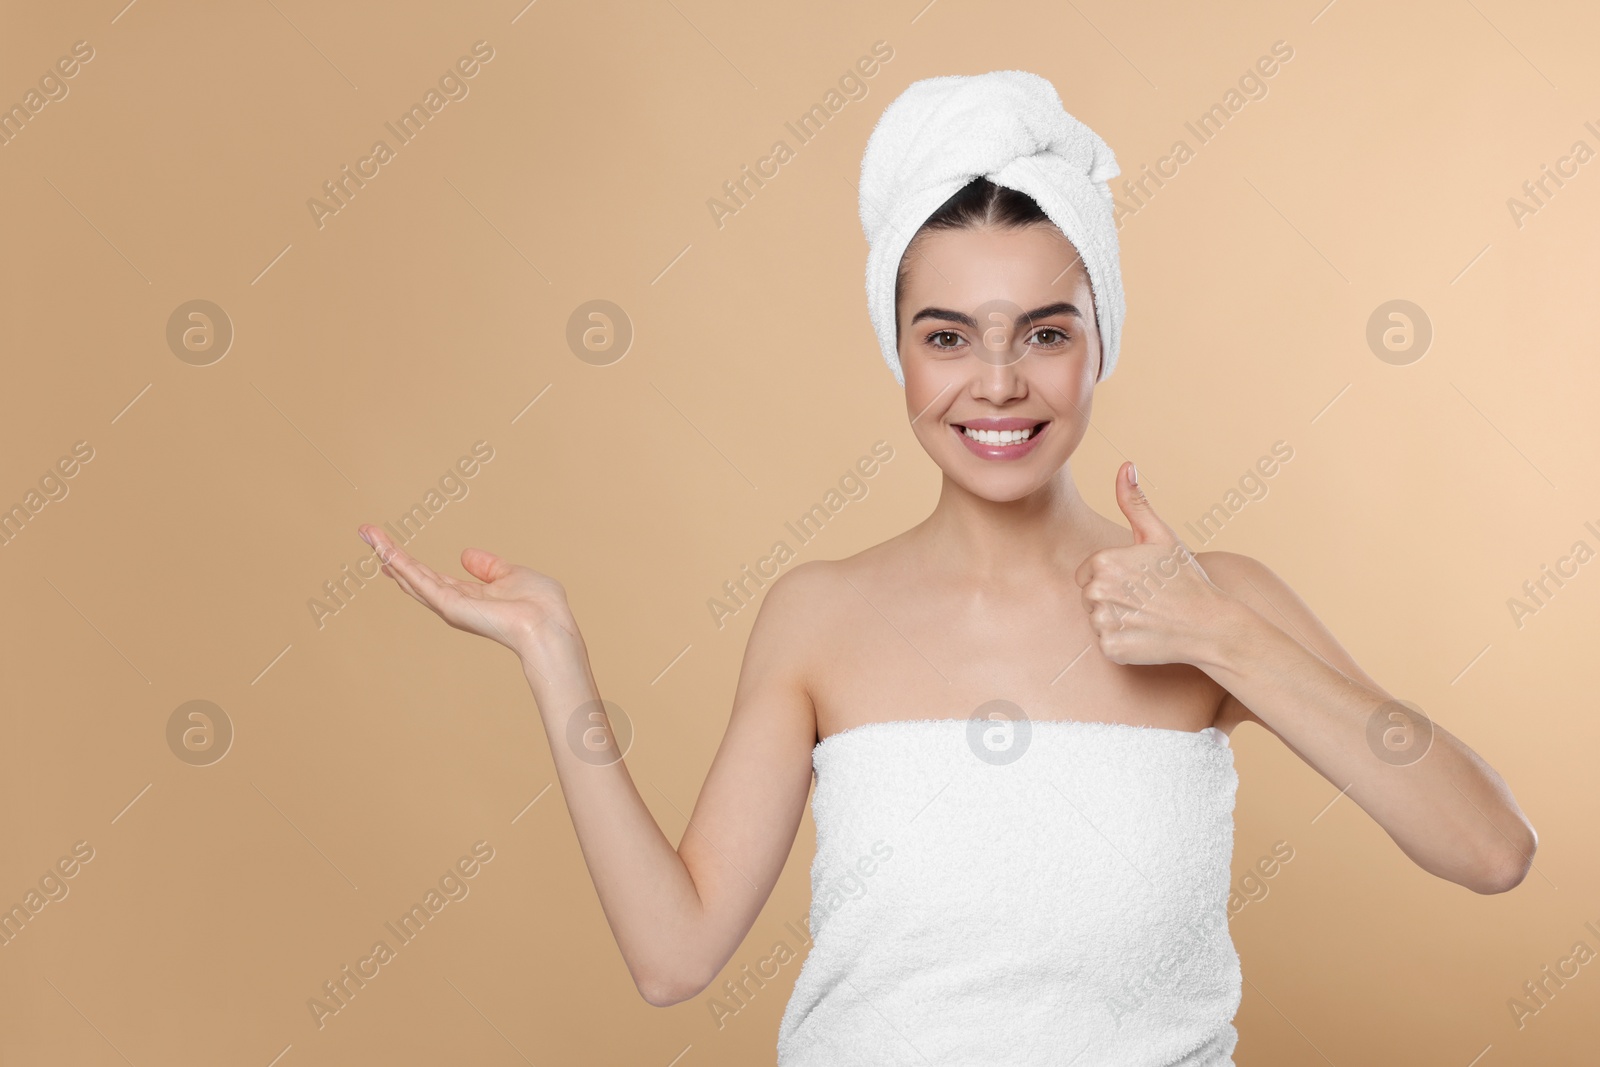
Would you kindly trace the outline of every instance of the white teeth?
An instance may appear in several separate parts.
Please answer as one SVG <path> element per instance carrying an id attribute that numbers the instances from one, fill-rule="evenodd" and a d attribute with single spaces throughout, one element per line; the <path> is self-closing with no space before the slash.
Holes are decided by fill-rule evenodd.
<path id="1" fill-rule="evenodd" d="M 1028 428 L 1017 430 L 1002 431 L 980 430 L 963 426 L 963 431 L 967 437 L 984 444 L 997 445 L 1013 444 L 1026 440 L 1032 436 L 1033 428 Z"/>

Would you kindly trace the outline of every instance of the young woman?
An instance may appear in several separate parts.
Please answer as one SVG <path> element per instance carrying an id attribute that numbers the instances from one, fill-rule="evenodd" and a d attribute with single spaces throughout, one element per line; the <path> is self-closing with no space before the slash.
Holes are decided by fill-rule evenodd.
<path id="1" fill-rule="evenodd" d="M 1122 305 L 1106 263 L 1089 261 L 1063 231 L 1089 224 L 986 177 L 962 177 L 957 164 L 954 188 L 891 257 L 894 291 L 885 354 L 903 382 L 912 432 L 944 476 L 937 506 L 916 527 L 843 560 L 801 562 L 767 588 L 749 639 L 728 726 L 680 845 L 663 836 L 618 754 L 588 759 L 567 742 L 574 715 L 588 722 L 600 700 L 578 624 L 557 579 L 472 547 L 461 554 L 468 581 L 440 574 L 396 547 L 377 525 L 359 527 L 399 586 L 454 627 L 499 641 L 518 655 L 541 714 L 568 808 L 603 909 L 639 991 L 651 1005 L 672 1005 L 705 991 L 746 936 L 785 864 L 816 773 L 811 946 L 779 1033 L 781 1064 L 930 1063 L 1231 1064 L 1241 974 L 1225 924 L 1235 784 L 1229 733 L 1243 721 L 1266 728 L 1376 820 L 1422 869 L 1483 894 L 1507 891 L 1528 871 L 1537 840 L 1502 779 L 1459 739 L 1405 707 L 1361 668 L 1300 598 L 1264 563 L 1229 552 L 1190 553 L 1141 491 L 1132 462 L 1116 471 L 1116 499 L 1129 528 L 1093 511 L 1078 493 L 1071 464 L 1106 369 L 1108 307 Z M 978 102 L 1013 117 L 1033 105 L 987 95 L 989 75 L 940 82 L 942 116 Z M 1403 759 L 1372 740 L 1398 730 L 1427 744 Z M 924 137 L 980 138 L 950 122 L 916 124 Z M 746 968 L 732 993 L 761 981 Z"/>

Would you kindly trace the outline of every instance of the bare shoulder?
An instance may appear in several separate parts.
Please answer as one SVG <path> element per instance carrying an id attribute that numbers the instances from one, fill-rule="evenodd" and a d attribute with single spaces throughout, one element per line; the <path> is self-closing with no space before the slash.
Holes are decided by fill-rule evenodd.
<path id="1" fill-rule="evenodd" d="M 834 598 L 836 588 L 840 581 L 837 560 L 808 560 L 794 565 L 780 574 L 764 595 L 758 617 L 776 620 L 773 625 L 789 626 L 799 623 L 814 623 Z"/>
<path id="2" fill-rule="evenodd" d="M 807 671 L 819 663 L 829 647 L 844 634 L 857 615 L 851 609 L 859 605 L 862 587 L 875 583 L 874 578 L 895 567 L 898 556 L 891 540 L 841 559 L 812 559 L 794 565 L 782 572 L 765 592 L 750 639 L 754 643 L 759 636 L 764 644 L 782 644 L 798 670 Z"/>
<path id="3" fill-rule="evenodd" d="M 811 560 L 791 566 L 771 582 L 761 599 L 746 647 L 746 671 L 763 675 L 780 674 L 791 688 L 809 694 L 808 678 L 818 650 L 817 634 L 825 630 L 837 602 L 836 588 L 840 584 L 831 561 Z"/>
<path id="4" fill-rule="evenodd" d="M 816 560 L 791 565 L 767 586 L 748 637 L 735 700 L 734 719 L 741 719 L 747 706 L 766 709 L 760 714 L 770 728 L 804 741 L 807 753 L 818 736 L 819 706 L 831 660 L 852 622 L 849 607 L 854 594 L 849 583 L 853 565 L 848 560 Z"/>
<path id="5" fill-rule="evenodd" d="M 1390 697 L 1388 691 L 1361 667 L 1304 599 L 1268 565 L 1254 557 L 1228 551 L 1205 551 L 1194 554 L 1201 567 L 1216 586 L 1245 605 L 1339 671 L 1381 695 Z M 1230 695 L 1225 700 L 1218 716 L 1231 721 L 1261 721 Z"/>
<path id="6" fill-rule="evenodd" d="M 1219 588 L 1248 602 L 1253 598 L 1264 607 L 1266 594 L 1263 587 L 1270 586 L 1293 592 L 1283 580 L 1264 563 L 1253 557 L 1229 551 L 1209 550 L 1193 553 L 1204 571 Z M 1259 608 L 1254 602 L 1251 606 Z"/>
<path id="7" fill-rule="evenodd" d="M 785 596 L 792 602 L 822 609 L 837 605 L 843 595 L 850 592 L 851 583 L 903 569 L 907 560 L 902 534 L 838 559 L 812 559 L 799 564 L 784 572 L 778 581 L 789 583 Z M 776 584 L 769 595 L 777 590 Z"/>
<path id="8" fill-rule="evenodd" d="M 1265 563 L 1253 557 L 1238 553 L 1212 550 L 1194 554 L 1204 571 L 1219 588 L 1247 605 L 1280 628 L 1296 636 L 1304 644 L 1310 632 L 1324 627 L 1305 601 L 1287 582 Z"/>

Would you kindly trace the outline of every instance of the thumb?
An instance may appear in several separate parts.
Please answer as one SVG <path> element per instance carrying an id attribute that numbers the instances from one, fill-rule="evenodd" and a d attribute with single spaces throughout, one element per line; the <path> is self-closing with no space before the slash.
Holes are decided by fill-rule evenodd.
<path id="1" fill-rule="evenodd" d="M 1128 520 L 1137 544 L 1150 543 L 1177 544 L 1178 540 L 1176 533 L 1157 515 L 1141 487 L 1137 483 L 1135 466 L 1130 460 L 1119 470 L 1116 486 L 1116 495 L 1119 506 Z"/>
<path id="2" fill-rule="evenodd" d="M 511 572 L 513 565 L 495 554 L 478 548 L 468 548 L 463 550 L 461 557 L 463 567 L 474 577 L 486 583 L 491 583 Z"/>

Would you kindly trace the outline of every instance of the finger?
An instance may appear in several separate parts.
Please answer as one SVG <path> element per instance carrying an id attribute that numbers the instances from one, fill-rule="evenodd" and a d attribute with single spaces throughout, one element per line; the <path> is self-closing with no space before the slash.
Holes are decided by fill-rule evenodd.
<path id="1" fill-rule="evenodd" d="M 425 577 L 437 585 L 446 585 L 449 580 L 436 572 L 429 566 L 420 560 L 408 556 L 407 559 L 411 565 Z"/>
<path id="2" fill-rule="evenodd" d="M 1094 623 L 1103 634 L 1121 631 L 1125 628 L 1127 620 L 1137 612 L 1127 610 L 1119 605 L 1111 603 L 1100 603 L 1095 614 Z"/>
<path id="3" fill-rule="evenodd" d="M 384 562 L 380 570 L 392 578 L 407 594 L 427 606 L 452 626 L 466 629 L 461 620 L 469 613 L 483 626 L 479 633 L 493 633 L 508 647 L 516 647 L 508 634 L 474 602 L 482 599 L 483 584 L 466 582 L 447 576 L 440 575 L 393 544 L 386 535 L 373 531 L 364 531 Z M 473 549 L 464 554 L 464 564 L 469 553 L 488 558 L 491 569 L 502 573 L 509 572 L 510 565 L 488 553 Z"/>
<path id="4" fill-rule="evenodd" d="M 461 623 L 469 613 L 484 628 L 476 632 L 487 635 L 492 633 L 509 647 L 515 647 L 510 637 L 503 628 L 484 612 L 476 601 L 482 599 L 480 595 L 466 595 L 463 591 L 435 580 L 415 569 L 417 562 L 407 557 L 402 562 L 402 575 L 412 574 L 422 593 L 421 599 L 436 611 L 451 625 L 464 628 Z M 476 594 L 485 588 L 481 584 L 468 587 Z M 447 596 L 450 612 L 445 610 Z"/>
<path id="5" fill-rule="evenodd" d="M 425 564 L 399 549 L 384 534 L 362 530 L 363 539 L 368 541 L 376 551 L 381 563 L 380 570 L 392 579 L 405 593 L 444 617 L 442 598 L 447 591 L 462 595 L 469 586 L 457 579 L 440 575 Z"/>
<path id="6" fill-rule="evenodd" d="M 461 557 L 462 566 L 470 574 L 484 582 L 494 582 L 512 572 L 513 565 L 502 558 L 486 550 L 470 547 L 463 550 Z"/>
<path id="7" fill-rule="evenodd" d="M 1103 636 L 1100 643 L 1100 648 L 1103 656 L 1113 663 L 1126 664 L 1133 662 L 1130 645 L 1126 637 L 1120 633 L 1113 632 Z"/>
<path id="8" fill-rule="evenodd" d="M 455 596 L 447 601 L 441 593 L 443 586 L 428 587 L 426 578 L 420 579 L 426 592 L 421 592 L 410 583 L 403 572 L 390 564 L 383 567 L 406 592 L 432 610 L 451 626 L 460 629 L 473 630 L 463 623 L 469 613 L 483 628 L 471 631 L 487 635 L 492 632 L 509 647 L 515 647 L 504 630 L 480 609 L 473 599 L 454 590 Z"/>
<path id="9" fill-rule="evenodd" d="M 1135 465 L 1131 461 L 1124 464 L 1119 470 L 1115 488 L 1117 502 L 1130 524 L 1136 544 L 1151 543 L 1172 544 L 1178 542 L 1177 533 L 1159 517 L 1142 489 L 1135 480 L 1137 476 Z"/>
<path id="10" fill-rule="evenodd" d="M 363 537 L 374 549 L 381 563 L 387 564 L 399 557 L 406 555 L 399 546 L 386 532 L 374 527 L 368 527 L 361 530 Z"/>
<path id="11" fill-rule="evenodd" d="M 387 566 L 405 589 L 436 610 L 442 606 L 443 598 L 452 592 L 434 577 L 426 567 L 403 552 L 398 551 L 389 558 Z"/>
<path id="12" fill-rule="evenodd" d="M 408 565 L 413 573 L 417 573 L 437 585 L 460 589 L 462 583 L 458 580 L 441 575 L 426 564 L 405 552 L 385 536 L 378 534 L 373 536 L 371 542 L 377 551 L 380 561 L 387 563 L 402 561 Z"/>
<path id="13" fill-rule="evenodd" d="M 1102 549 L 1086 556 L 1074 573 L 1074 581 L 1081 587 L 1086 586 L 1092 579 L 1102 564 Z"/>
<path id="14" fill-rule="evenodd" d="M 435 572 L 431 576 L 440 584 L 464 595 L 471 596 L 479 596 L 483 587 L 482 583 L 474 581 L 465 581 L 449 575 L 442 575 Z"/>
<path id="15" fill-rule="evenodd" d="M 401 590 L 421 601 L 426 602 L 412 585 L 396 567 L 387 563 L 380 566 L 380 571 L 392 579 Z"/>
<path id="16" fill-rule="evenodd" d="M 402 591 L 424 605 L 432 608 L 422 596 L 395 570 L 387 564 L 383 564 L 380 569 L 382 573 L 391 578 Z"/>
<path id="17" fill-rule="evenodd" d="M 1094 605 L 1105 606 L 1125 614 L 1131 614 L 1142 606 L 1143 602 L 1134 591 L 1130 589 L 1126 583 L 1119 584 L 1102 577 L 1093 580 L 1085 586 L 1083 599 L 1086 605 Z"/>
<path id="18" fill-rule="evenodd" d="M 369 524 L 360 524 L 358 528 L 358 536 L 378 553 L 381 563 L 387 562 L 387 554 L 385 546 L 388 537 L 376 527 Z"/>

